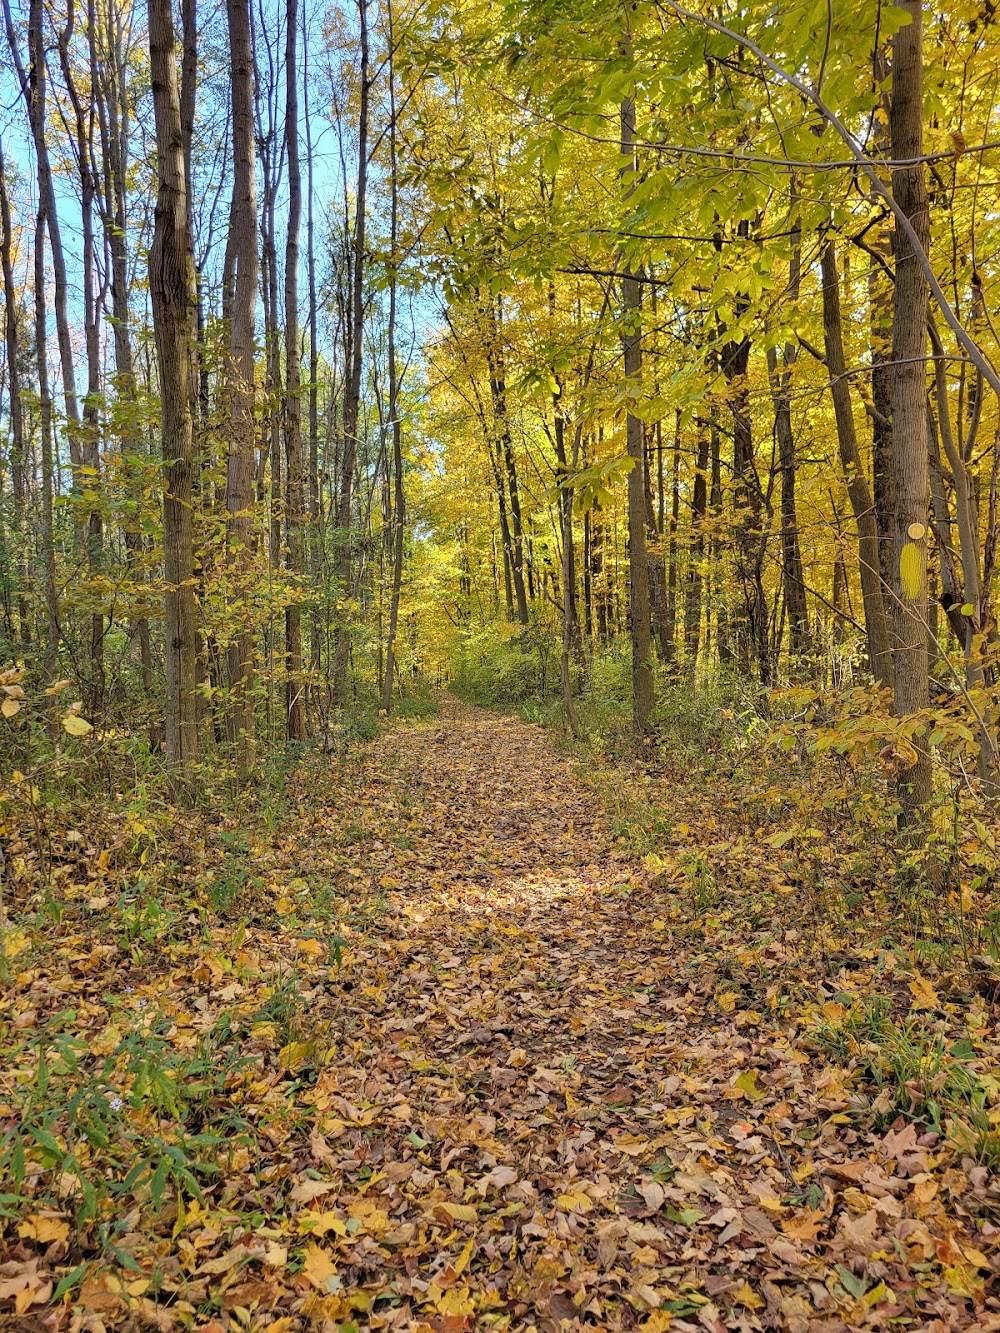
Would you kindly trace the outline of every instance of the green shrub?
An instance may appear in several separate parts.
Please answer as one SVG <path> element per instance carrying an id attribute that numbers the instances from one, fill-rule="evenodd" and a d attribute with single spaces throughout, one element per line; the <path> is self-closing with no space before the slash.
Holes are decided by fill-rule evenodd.
<path id="1" fill-rule="evenodd" d="M 406 695 L 394 700 L 392 712 L 399 718 L 422 719 L 436 716 L 439 710 L 437 702 L 429 692 L 425 690 Z"/>
<path id="2" fill-rule="evenodd" d="M 520 637 L 508 637 L 515 627 L 504 625 L 489 625 L 469 632 L 451 664 L 452 688 L 459 697 L 480 705 L 504 707 L 516 706 L 538 694 L 541 681 L 538 655 L 524 651 Z"/>

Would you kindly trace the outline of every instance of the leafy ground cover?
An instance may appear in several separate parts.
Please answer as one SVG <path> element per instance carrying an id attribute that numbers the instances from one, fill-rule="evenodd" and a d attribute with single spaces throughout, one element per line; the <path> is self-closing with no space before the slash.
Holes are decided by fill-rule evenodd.
<path id="1" fill-rule="evenodd" d="M 233 811 L 219 822 L 157 809 L 126 818 L 92 810 L 48 843 L 45 878 L 27 825 L 10 843 L 0 1042 L 0 1325 L 20 1329 L 489 1329 L 806 1330 L 1000 1328 L 997 1042 L 993 978 L 928 947 L 934 920 L 894 941 L 874 887 L 827 889 L 829 874 L 847 875 L 849 848 L 808 831 L 769 789 L 740 791 L 740 773 L 659 761 L 642 774 L 555 751 L 541 728 L 445 700 L 437 717 L 401 721 L 373 741 L 305 759 L 277 802 Z"/>

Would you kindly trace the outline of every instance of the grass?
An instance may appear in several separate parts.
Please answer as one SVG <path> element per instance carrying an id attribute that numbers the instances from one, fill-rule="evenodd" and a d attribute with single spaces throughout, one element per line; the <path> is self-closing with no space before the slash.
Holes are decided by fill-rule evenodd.
<path id="1" fill-rule="evenodd" d="M 1000 1120 L 995 1109 L 1000 1093 L 1000 1085 L 984 1052 L 978 1050 L 975 1029 L 964 1034 L 946 1030 L 941 1023 L 918 1015 L 901 1020 L 887 994 L 854 1001 L 842 1019 L 817 1023 L 810 1035 L 814 1046 L 845 1064 L 852 1072 L 855 1085 L 870 1092 L 876 1125 L 886 1129 L 900 1115 L 948 1142 L 954 1150 L 994 1169 L 1000 1164 Z"/>

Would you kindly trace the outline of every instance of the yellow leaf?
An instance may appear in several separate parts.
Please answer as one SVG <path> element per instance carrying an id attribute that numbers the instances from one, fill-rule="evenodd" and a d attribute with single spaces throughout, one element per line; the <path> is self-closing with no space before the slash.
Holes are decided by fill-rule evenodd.
<path id="1" fill-rule="evenodd" d="M 85 719 L 76 714 L 67 714 L 62 721 L 63 729 L 70 735 L 76 737 L 82 737 L 88 734 L 92 729 L 91 723 Z"/>
<path id="2" fill-rule="evenodd" d="M 750 1102 L 756 1102 L 763 1099 L 766 1094 L 757 1084 L 757 1069 L 746 1069 L 734 1081 L 733 1088 L 739 1090 Z"/>
<path id="3" fill-rule="evenodd" d="M 589 1212 L 593 1207 L 593 1202 L 587 1194 L 581 1191 L 575 1191 L 558 1196 L 559 1207 L 570 1212 Z"/>
<path id="4" fill-rule="evenodd" d="M 17 1293 L 15 1297 L 15 1313 L 22 1316 L 34 1302 L 38 1288 L 32 1285 L 22 1287 Z"/>
<path id="5" fill-rule="evenodd" d="M 472 1205 L 457 1204 L 450 1202 L 441 1202 L 434 1205 L 434 1212 L 443 1212 L 454 1221 L 475 1222 L 478 1217 L 477 1209 Z"/>
<path id="6" fill-rule="evenodd" d="M 652 1312 L 640 1326 L 644 1333 L 665 1333 L 672 1325 L 673 1317 L 669 1312 L 657 1310 Z"/>
<path id="7" fill-rule="evenodd" d="M 436 1309 L 440 1314 L 461 1317 L 474 1315 L 475 1307 L 469 1288 L 462 1286 L 442 1290 L 436 1283 L 432 1283 L 428 1290 L 428 1295 L 433 1301 Z"/>
<path id="8" fill-rule="evenodd" d="M 960 1264 L 945 1268 L 943 1273 L 949 1289 L 954 1293 L 961 1296 L 972 1298 L 982 1295 L 984 1284 L 983 1280 L 976 1268 L 968 1264 Z"/>
<path id="9" fill-rule="evenodd" d="M 29 938 L 26 932 L 22 930 L 0 931 L 0 957 L 13 959 L 27 948 L 29 943 Z"/>
<path id="10" fill-rule="evenodd" d="M 10 719 L 17 715 L 21 708 L 21 704 L 16 699 L 10 698 L 5 698 L 0 706 L 0 712 L 5 718 Z"/>
<path id="11" fill-rule="evenodd" d="M 308 1244 L 305 1250 L 305 1261 L 301 1270 L 302 1275 L 318 1290 L 327 1293 L 337 1290 L 340 1285 L 336 1268 L 328 1253 L 316 1244 Z"/>
<path id="12" fill-rule="evenodd" d="M 264 1265 L 273 1268 L 283 1268 L 287 1265 L 288 1253 L 288 1248 L 272 1240 L 268 1245 L 263 1258 Z"/>
<path id="13" fill-rule="evenodd" d="M 737 995 L 733 992 L 723 991 L 716 994 L 716 1002 L 723 1013 L 731 1013 L 736 1009 Z"/>
<path id="14" fill-rule="evenodd" d="M 36 1213 L 31 1215 L 19 1224 L 17 1233 L 23 1237 L 33 1239 L 45 1244 L 57 1241 L 67 1240 L 69 1235 L 69 1223 L 60 1217 L 47 1214 Z"/>
<path id="15" fill-rule="evenodd" d="M 925 560 L 923 549 L 913 542 L 907 542 L 900 551 L 899 564 L 900 592 L 904 602 L 914 602 L 919 598 L 925 582 Z"/>
<path id="16" fill-rule="evenodd" d="M 884 1281 L 881 1281 L 862 1296 L 862 1304 L 870 1308 L 883 1301 L 887 1301 L 892 1304 L 896 1304 L 894 1295 L 886 1285 Z"/>
<path id="17" fill-rule="evenodd" d="M 940 1006 L 940 1000 L 937 992 L 931 983 L 925 978 L 917 974 L 907 985 L 913 997 L 910 1009 L 917 1010 L 934 1010 Z"/>
<path id="18" fill-rule="evenodd" d="M 476 1238 L 474 1234 L 468 1240 L 453 1265 L 454 1271 L 458 1277 L 464 1272 L 470 1261 L 476 1244 Z"/>
<path id="19" fill-rule="evenodd" d="M 745 1279 L 742 1286 L 735 1294 L 733 1298 L 735 1302 L 753 1310 L 757 1310 L 763 1308 L 765 1304 L 764 1299 L 754 1292 L 747 1281 Z"/>
<path id="20" fill-rule="evenodd" d="M 372 1200 L 362 1198 L 354 1201 L 348 1207 L 349 1216 L 354 1221 L 360 1223 L 365 1232 L 373 1236 L 379 1236 L 385 1233 L 389 1228 L 389 1216 L 386 1210 L 377 1206 Z M 374 1183 L 379 1176 L 373 1176 L 369 1183 Z"/>
<path id="21" fill-rule="evenodd" d="M 300 1234 L 324 1235 L 331 1231 L 341 1237 L 348 1236 L 348 1229 L 346 1221 L 334 1212 L 330 1211 L 319 1212 L 312 1210 L 307 1210 L 299 1214 L 297 1221 L 298 1229 Z"/>

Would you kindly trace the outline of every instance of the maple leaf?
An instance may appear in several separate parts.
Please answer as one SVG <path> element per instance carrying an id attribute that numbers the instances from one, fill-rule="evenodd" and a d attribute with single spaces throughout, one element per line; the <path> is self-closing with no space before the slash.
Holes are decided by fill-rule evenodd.
<path id="1" fill-rule="evenodd" d="M 940 999 L 934 986 L 925 978 L 917 974 L 907 983 L 912 996 L 911 1009 L 916 1010 L 933 1010 L 940 1007 Z"/>
<path id="2" fill-rule="evenodd" d="M 301 1274 L 309 1283 L 320 1291 L 326 1293 L 341 1290 L 341 1285 L 336 1266 L 326 1251 L 315 1244 L 311 1243 L 305 1247 L 304 1261 L 300 1270 Z"/>

